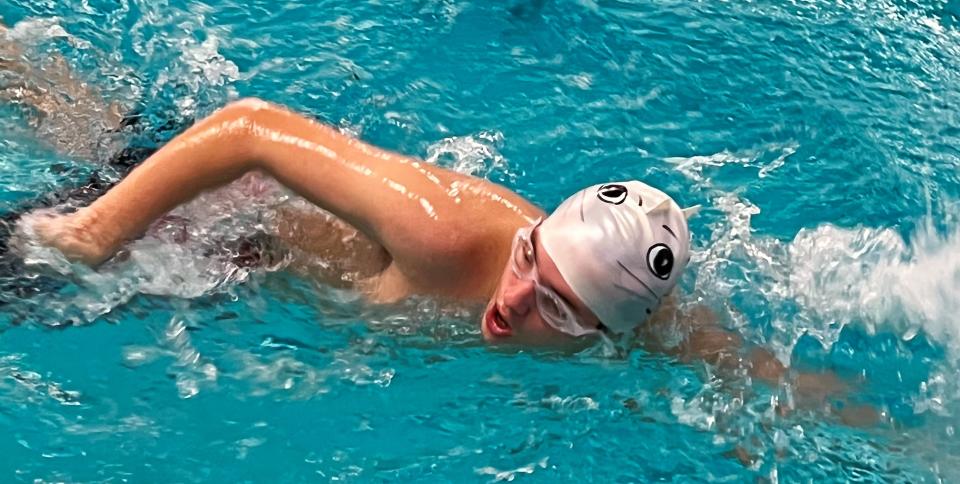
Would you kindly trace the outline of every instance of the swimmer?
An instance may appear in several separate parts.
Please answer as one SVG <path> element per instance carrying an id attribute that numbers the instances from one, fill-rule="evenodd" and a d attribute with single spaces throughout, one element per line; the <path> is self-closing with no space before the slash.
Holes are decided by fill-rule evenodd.
<path id="1" fill-rule="evenodd" d="M 142 235 L 152 223 L 177 206 L 250 173 L 264 173 L 337 218 L 333 220 L 287 210 L 277 236 L 290 246 L 343 259 L 337 267 L 349 267 L 366 276 L 353 281 L 354 288 L 376 303 L 389 303 L 414 295 L 486 305 L 478 323 L 484 339 L 491 344 L 580 348 L 602 336 L 636 332 L 648 347 L 691 359 L 704 359 L 716 368 L 778 384 L 788 378 L 799 396 L 809 396 L 815 405 L 846 387 L 832 374 L 790 373 L 770 352 L 757 347 L 745 352 L 741 338 L 716 324 L 711 312 L 701 307 L 682 315 L 670 296 L 690 258 L 690 234 L 686 220 L 695 210 L 684 210 L 664 192 L 638 181 L 617 181 L 586 187 L 571 196 L 549 215 L 516 193 L 495 183 L 455 172 L 367 144 L 336 129 L 282 107 L 253 98 L 230 103 L 172 139 L 94 202 L 70 214 L 34 213 L 23 218 L 44 243 L 59 249 L 67 258 L 96 267 L 111 257 L 127 242 Z M 667 326 L 684 334 L 680 345 L 663 344 L 658 338 Z M 344 238 L 329 235 L 355 230 L 361 242 L 345 247 Z"/>
<path id="2" fill-rule="evenodd" d="M 282 209 L 278 237 L 288 246 L 343 260 L 333 266 L 364 275 L 353 286 L 374 302 L 393 302 L 416 294 L 451 301 L 486 304 L 479 323 L 484 339 L 492 343 L 546 346 L 579 345 L 600 335 L 632 332 L 653 316 L 670 294 L 690 259 L 690 235 L 686 220 L 695 210 L 684 211 L 664 192 L 636 180 L 592 185 L 571 196 L 551 216 L 507 188 L 372 146 L 312 119 L 265 101 L 249 99 L 232 103 L 199 122 L 160 148 L 99 199 L 72 214 L 55 216 L 36 214 L 28 218 L 40 238 L 72 259 L 95 266 L 112 256 L 125 242 L 141 236 L 152 223 L 177 206 L 254 171 L 266 174 L 339 219 L 334 222 L 293 209 Z M 358 232 L 360 242 L 344 248 L 340 234 L 352 228 Z M 49 102 L 42 97 L 20 100 L 44 108 Z M 12 62 L 18 73 L 34 71 L 22 62 Z M 338 281 L 342 274 L 322 274 L 324 279 Z M 17 48 L 8 46 L 14 60 Z"/>
<path id="3" fill-rule="evenodd" d="M 94 266 L 112 256 L 125 242 L 142 235 L 153 222 L 177 206 L 253 171 L 264 173 L 355 228 L 371 242 L 369 250 L 344 255 L 372 260 L 379 270 L 355 284 L 371 301 L 385 303 L 416 295 L 463 302 L 487 302 L 479 326 L 486 341 L 524 345 L 562 345 L 603 332 L 628 333 L 648 319 L 675 286 L 690 257 L 690 236 L 684 212 L 667 194 L 638 181 L 616 182 L 588 187 L 570 197 L 550 216 L 514 192 L 492 182 L 457 173 L 366 144 L 333 128 L 273 104 L 252 98 L 233 103 L 200 121 L 157 151 L 102 197 L 73 214 L 34 218 L 33 225 L 40 238 L 72 259 Z"/>

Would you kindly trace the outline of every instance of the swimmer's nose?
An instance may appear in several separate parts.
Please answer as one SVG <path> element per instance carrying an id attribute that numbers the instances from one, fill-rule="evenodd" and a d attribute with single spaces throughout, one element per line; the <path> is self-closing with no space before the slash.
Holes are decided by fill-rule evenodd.
<path id="1" fill-rule="evenodd" d="M 502 308 L 508 318 L 521 318 L 527 315 L 535 303 L 535 287 L 533 281 L 520 279 L 515 281 L 510 285 L 504 289 L 502 303 L 504 307 Z"/>

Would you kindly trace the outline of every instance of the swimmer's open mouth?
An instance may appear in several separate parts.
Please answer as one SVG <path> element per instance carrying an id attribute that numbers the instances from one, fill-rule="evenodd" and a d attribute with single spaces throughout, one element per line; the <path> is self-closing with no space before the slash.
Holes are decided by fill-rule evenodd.
<path id="1" fill-rule="evenodd" d="M 488 310 L 484 318 L 484 322 L 490 334 L 499 337 L 504 337 L 512 335 L 512 330 L 509 324 L 503 318 L 497 308 L 497 304 L 492 304 Z"/>

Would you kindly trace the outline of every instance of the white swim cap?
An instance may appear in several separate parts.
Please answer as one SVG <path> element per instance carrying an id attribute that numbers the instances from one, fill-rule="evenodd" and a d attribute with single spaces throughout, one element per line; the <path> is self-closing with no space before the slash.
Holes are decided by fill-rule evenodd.
<path id="1" fill-rule="evenodd" d="M 562 276 L 576 294 L 599 318 L 604 325 L 616 332 L 626 332 L 639 325 L 658 307 L 662 300 L 677 283 L 690 258 L 690 235 L 686 219 L 700 207 L 683 210 L 665 193 L 639 181 L 627 181 L 591 186 L 569 197 L 542 223 L 539 232 L 541 243 L 558 268 Z"/>

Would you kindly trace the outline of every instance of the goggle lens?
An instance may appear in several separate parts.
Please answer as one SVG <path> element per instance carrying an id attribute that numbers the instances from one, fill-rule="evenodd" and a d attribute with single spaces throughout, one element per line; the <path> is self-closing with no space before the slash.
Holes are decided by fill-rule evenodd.
<path id="1" fill-rule="evenodd" d="M 558 331 L 576 337 L 597 332 L 599 330 L 592 328 L 586 328 L 580 321 L 570 306 L 564 302 L 554 290 L 540 282 L 538 268 L 536 263 L 535 248 L 530 236 L 540 223 L 539 221 L 531 227 L 519 229 L 514 241 L 512 253 L 513 270 L 516 276 L 533 281 L 536 289 L 536 299 L 538 310 L 545 322 Z"/>

